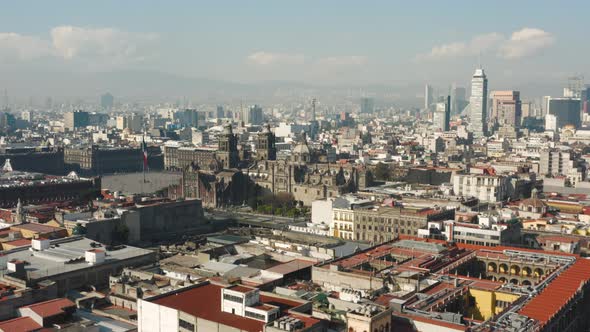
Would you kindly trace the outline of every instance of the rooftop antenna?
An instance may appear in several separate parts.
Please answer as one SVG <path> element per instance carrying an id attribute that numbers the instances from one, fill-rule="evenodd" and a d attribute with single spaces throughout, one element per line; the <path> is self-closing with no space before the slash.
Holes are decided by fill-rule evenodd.
<path id="1" fill-rule="evenodd" d="M 478 54 L 478 68 L 481 69 L 482 69 L 481 60 L 481 50 Z"/>

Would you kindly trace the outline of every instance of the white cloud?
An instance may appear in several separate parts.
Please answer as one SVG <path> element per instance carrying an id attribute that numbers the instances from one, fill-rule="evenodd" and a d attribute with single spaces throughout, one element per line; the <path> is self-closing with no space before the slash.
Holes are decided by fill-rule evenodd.
<path id="1" fill-rule="evenodd" d="M 364 65 L 367 61 L 367 56 L 362 56 L 354 55 L 352 56 L 336 56 L 321 58 L 317 60 L 317 65 L 328 66 L 353 66 Z"/>
<path id="2" fill-rule="evenodd" d="M 15 33 L 0 33 L 0 59 L 23 60 L 29 60 L 41 57 L 52 55 L 53 51 L 49 42 L 33 36 L 22 35 Z"/>
<path id="3" fill-rule="evenodd" d="M 0 58 L 27 61 L 43 57 L 66 60 L 76 60 L 96 66 L 107 66 L 141 61 L 153 54 L 152 42 L 158 37 L 153 34 L 132 33 L 110 28 L 88 28 L 69 26 L 58 26 L 50 30 L 50 39 L 46 39 L 36 36 L 23 35 L 11 32 L 5 33 L 0 33 Z"/>
<path id="4" fill-rule="evenodd" d="M 98 58 L 117 62 L 140 61 L 146 58 L 149 51 L 149 44 L 155 40 L 158 36 L 151 34 L 132 33 L 110 28 L 99 28 L 95 29 L 70 26 L 59 26 L 51 30 L 52 43 L 58 55 L 65 59 L 84 58 Z"/>
<path id="5" fill-rule="evenodd" d="M 251 63 L 264 66 L 264 65 L 285 64 L 293 65 L 298 64 L 302 64 L 306 61 L 304 55 L 300 54 L 296 54 L 276 53 L 270 52 L 261 51 L 250 54 L 246 59 Z"/>
<path id="6" fill-rule="evenodd" d="M 500 55 L 505 58 L 519 58 L 534 55 L 539 51 L 550 46 L 554 43 L 555 39 L 552 34 L 542 30 L 533 28 L 524 28 L 520 30 L 513 32 L 510 39 L 506 41 L 500 50 Z"/>
<path id="7" fill-rule="evenodd" d="M 493 54 L 503 58 L 511 59 L 534 55 L 540 50 L 549 46 L 554 42 L 554 37 L 549 33 L 539 29 L 529 28 L 524 28 L 512 33 L 509 39 L 499 33 L 495 32 L 476 36 L 467 42 L 456 42 L 435 46 L 427 53 L 416 56 L 416 60 L 432 60 L 455 57 L 472 56 L 479 54 Z"/>

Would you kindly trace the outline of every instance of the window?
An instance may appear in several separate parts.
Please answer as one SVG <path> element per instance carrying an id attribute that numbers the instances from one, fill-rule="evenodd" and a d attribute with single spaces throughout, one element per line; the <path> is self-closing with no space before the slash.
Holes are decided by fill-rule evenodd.
<path id="1" fill-rule="evenodd" d="M 257 313 L 249 311 L 246 311 L 245 314 L 245 316 L 251 318 L 259 320 L 265 321 L 266 318 L 265 315 L 264 315 Z"/>
<path id="2" fill-rule="evenodd" d="M 195 330 L 195 325 L 182 319 L 179 319 L 179 327 L 186 330 L 193 331 Z"/>
<path id="3" fill-rule="evenodd" d="M 243 301 L 241 297 L 229 294 L 224 294 L 223 296 L 224 300 L 232 301 L 233 302 L 242 303 Z"/>

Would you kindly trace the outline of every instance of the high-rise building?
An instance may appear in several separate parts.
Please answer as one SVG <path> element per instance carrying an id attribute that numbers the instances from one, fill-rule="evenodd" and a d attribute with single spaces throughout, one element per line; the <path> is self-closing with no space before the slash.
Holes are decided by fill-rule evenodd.
<path id="1" fill-rule="evenodd" d="M 224 108 L 223 106 L 217 106 L 216 111 L 216 118 L 223 118 L 225 117 L 225 113 Z"/>
<path id="2" fill-rule="evenodd" d="M 243 120 L 245 124 L 256 125 L 260 125 L 264 122 L 264 118 L 262 109 L 261 107 L 257 105 L 253 105 L 244 111 L 243 118 Z"/>
<path id="3" fill-rule="evenodd" d="M 549 98 L 548 103 L 548 114 L 554 115 L 557 119 L 556 123 L 557 129 L 562 128 L 567 125 L 572 125 L 579 129 L 581 122 L 581 115 L 580 98 Z"/>
<path id="4" fill-rule="evenodd" d="M 460 87 L 453 85 L 453 87 L 451 93 L 451 102 L 452 100 L 451 109 L 451 114 L 457 114 L 461 113 L 466 106 L 467 105 L 466 96 L 466 90 L 464 87 Z"/>
<path id="5" fill-rule="evenodd" d="M 74 131 L 75 129 L 88 126 L 89 122 L 89 113 L 81 110 L 74 111 L 68 112 L 64 114 L 64 128 L 67 130 Z"/>
<path id="6" fill-rule="evenodd" d="M 114 99 L 113 95 L 109 93 L 106 93 L 101 96 L 101 107 L 105 110 L 111 110 L 113 107 L 114 103 Z"/>
<path id="7" fill-rule="evenodd" d="M 446 131 L 450 131 L 450 105 L 451 99 L 448 95 L 445 102 L 440 102 L 436 103 L 436 107 L 433 116 L 433 126 L 435 130 Z"/>
<path id="8" fill-rule="evenodd" d="M 522 116 L 522 104 L 520 98 L 520 91 L 492 91 L 492 105 L 489 120 L 489 124 L 495 127 L 496 126 L 501 127 L 508 126 L 516 129 L 520 127 Z"/>
<path id="9" fill-rule="evenodd" d="M 473 76 L 471 84 L 470 109 L 470 128 L 474 135 L 474 137 L 481 137 L 487 135 L 487 110 L 488 88 L 488 81 L 484 71 L 482 68 L 477 68 Z"/>
<path id="10" fill-rule="evenodd" d="M 425 85 L 424 105 L 424 109 L 428 109 L 433 102 L 434 101 L 433 96 L 433 91 L 432 87 L 428 84 Z"/>
<path id="11" fill-rule="evenodd" d="M 144 119 L 142 115 L 134 113 L 122 116 L 118 116 L 116 119 L 116 128 L 119 130 L 129 129 L 132 132 L 141 132 L 143 129 L 143 125 Z"/>
<path id="12" fill-rule="evenodd" d="M 372 114 L 374 110 L 374 102 L 373 98 L 366 97 L 362 97 L 360 100 L 360 105 L 361 113 L 363 113 Z"/>

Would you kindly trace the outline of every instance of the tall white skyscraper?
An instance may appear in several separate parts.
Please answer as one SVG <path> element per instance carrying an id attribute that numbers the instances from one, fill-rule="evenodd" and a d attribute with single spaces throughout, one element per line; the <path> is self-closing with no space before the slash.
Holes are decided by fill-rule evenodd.
<path id="1" fill-rule="evenodd" d="M 487 112 L 488 90 L 488 81 L 484 71 L 482 68 L 478 68 L 473 75 L 471 85 L 470 110 L 470 128 L 473 133 L 474 137 L 481 137 L 487 135 Z"/>
<path id="2" fill-rule="evenodd" d="M 431 86 L 427 84 L 426 83 L 425 88 L 424 105 L 424 109 L 428 109 L 433 102 L 433 90 Z"/>

